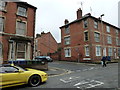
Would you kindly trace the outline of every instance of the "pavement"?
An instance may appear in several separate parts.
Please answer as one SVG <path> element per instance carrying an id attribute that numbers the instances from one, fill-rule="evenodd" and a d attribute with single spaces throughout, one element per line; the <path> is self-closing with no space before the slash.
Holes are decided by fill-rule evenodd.
<path id="1" fill-rule="evenodd" d="M 71 73 L 71 71 L 69 70 L 67 70 L 59 68 L 53 67 L 48 67 L 48 71 L 44 71 L 48 74 L 48 77 L 59 76 L 65 74 Z"/>
<path id="2" fill-rule="evenodd" d="M 46 72 L 48 75 L 48 77 L 61 76 L 59 75 L 69 74 L 73 72 L 70 70 L 59 68 L 53 67 L 48 65 L 48 70 L 43 72 Z M 101 64 L 93 64 L 87 63 L 83 63 L 69 62 L 60 62 L 62 63 L 71 64 L 69 63 L 73 64 L 77 64 L 75 65 L 81 64 L 79 65 L 83 64 L 82 65 L 95 66 L 97 65 L 98 67 L 100 65 L 101 67 Z"/>

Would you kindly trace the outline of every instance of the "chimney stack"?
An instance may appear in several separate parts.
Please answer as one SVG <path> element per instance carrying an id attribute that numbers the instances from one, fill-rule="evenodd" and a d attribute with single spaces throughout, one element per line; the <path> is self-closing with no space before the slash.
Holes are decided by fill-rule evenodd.
<path id="1" fill-rule="evenodd" d="M 82 11 L 80 7 L 77 11 L 77 19 L 83 18 L 82 17 Z"/>
<path id="2" fill-rule="evenodd" d="M 67 24 L 69 23 L 68 19 L 65 19 L 64 23 Z"/>

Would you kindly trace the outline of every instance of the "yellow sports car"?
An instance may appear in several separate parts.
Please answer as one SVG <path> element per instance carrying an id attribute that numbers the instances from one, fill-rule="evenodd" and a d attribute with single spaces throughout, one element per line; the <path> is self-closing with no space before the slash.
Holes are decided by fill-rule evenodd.
<path id="1" fill-rule="evenodd" d="M 34 87 L 39 85 L 41 82 L 45 82 L 48 78 L 48 75 L 44 72 L 39 70 L 31 69 L 28 68 L 24 69 L 18 66 L 6 64 L 7 65 L 3 64 L 1 65 L 0 66 L 0 88 L 2 88 L 14 86 L 25 84 L 27 84 L 31 86 L 35 86 Z"/>

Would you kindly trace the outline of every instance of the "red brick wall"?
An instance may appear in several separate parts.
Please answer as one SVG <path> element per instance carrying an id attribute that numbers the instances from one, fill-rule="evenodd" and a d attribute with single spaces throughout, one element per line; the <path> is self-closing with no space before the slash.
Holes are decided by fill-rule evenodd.
<path id="1" fill-rule="evenodd" d="M 69 34 L 65 34 L 64 30 L 65 32 L 65 29 L 63 28 L 61 28 L 61 42 L 62 48 L 61 59 L 63 60 L 76 61 L 78 60 L 78 56 L 80 60 L 83 61 L 84 61 L 83 58 L 91 58 L 92 61 L 100 61 L 102 57 L 102 55 L 100 56 L 96 56 L 96 45 L 101 45 L 101 49 L 102 47 L 103 49 L 103 43 L 106 48 L 107 54 L 108 56 L 108 47 L 111 46 L 112 48 L 116 47 L 114 48 L 118 48 L 118 46 L 116 46 L 116 35 L 115 31 L 116 32 L 114 27 L 110 26 L 110 33 L 107 33 L 106 29 L 106 25 L 108 24 L 104 23 L 103 26 L 103 31 L 102 30 L 102 26 L 100 21 L 98 21 L 98 29 L 95 29 L 94 26 L 94 20 L 93 18 L 89 18 L 87 19 L 89 24 L 87 25 L 89 25 L 88 28 L 83 28 L 83 21 L 78 21 L 80 22 L 73 23 L 69 25 L 70 27 L 70 32 Z M 67 58 L 65 58 L 64 49 L 66 47 L 71 47 L 71 57 Z M 70 45 L 64 45 L 64 36 L 68 36 L 66 35 L 70 35 L 70 41 L 71 41 Z M 94 32 L 99 32 L 100 34 L 100 42 L 95 42 L 94 37 Z M 85 45 L 89 45 L 90 49 L 90 57 L 86 57 L 85 54 Z M 89 33 L 89 41 L 84 41 L 84 31 L 88 31 Z M 107 36 L 110 35 L 111 35 L 112 39 L 112 44 L 107 44 Z M 104 44 L 103 41 L 103 33 L 104 31 Z M 74 50 L 77 48 L 79 48 L 79 51 Z M 119 40 L 120 38 L 120 31 L 119 33 Z M 80 54 L 80 58 L 78 54 L 78 52 Z M 114 52 L 112 57 L 113 58 L 114 56 Z M 102 52 L 102 48 L 101 51 L 101 55 L 103 51 Z"/>
<path id="2" fill-rule="evenodd" d="M 23 38 L 27 38 L 25 37 L 27 36 L 34 38 L 29 40 L 31 40 L 31 52 L 30 50 L 31 54 L 31 60 L 33 57 L 33 48 L 34 44 L 33 46 L 34 42 L 33 44 L 34 40 L 35 26 L 35 19 L 36 9 L 28 6 L 27 11 L 27 17 L 18 16 L 17 13 L 17 3 L 20 3 L 18 2 L 7 2 L 6 11 L 0 11 L 0 12 L 5 19 L 4 28 L 4 32 L 2 32 L 6 34 L 4 35 L 2 35 L 3 51 L 3 58 L 4 62 L 6 60 L 8 60 L 9 50 L 9 43 L 10 37 L 16 37 L 16 20 L 21 19 L 22 21 L 26 21 L 27 23 L 27 29 L 26 36 Z M 22 5 L 24 4 L 22 3 L 21 3 Z"/>
<path id="3" fill-rule="evenodd" d="M 40 51 L 40 55 L 47 55 L 49 53 L 55 53 L 57 51 L 58 45 L 56 41 L 53 37 L 49 31 L 48 33 L 42 34 L 41 33 L 41 37 L 36 38 L 37 42 L 37 48 L 38 46 L 37 51 Z"/>

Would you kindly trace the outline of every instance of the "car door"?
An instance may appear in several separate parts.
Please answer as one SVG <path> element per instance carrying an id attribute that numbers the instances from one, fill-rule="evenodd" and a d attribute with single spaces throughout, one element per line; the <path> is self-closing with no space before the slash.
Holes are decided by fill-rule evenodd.
<path id="1" fill-rule="evenodd" d="M 3 87 L 5 85 L 17 84 L 20 83 L 19 76 L 20 78 L 20 73 L 16 71 L 18 71 L 18 69 L 17 68 L 10 66 L 6 67 L 1 68 L 6 72 L 2 73 L 1 77 L 2 75 L 2 83 Z"/>

